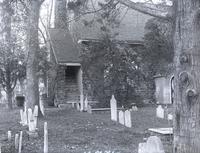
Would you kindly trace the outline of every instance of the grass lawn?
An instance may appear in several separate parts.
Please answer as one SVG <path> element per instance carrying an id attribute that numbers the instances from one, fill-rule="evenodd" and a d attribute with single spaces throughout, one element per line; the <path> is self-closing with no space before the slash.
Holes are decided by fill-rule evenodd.
<path id="1" fill-rule="evenodd" d="M 132 112 L 132 128 L 127 128 L 123 126 L 116 122 L 110 121 L 110 112 L 101 112 L 97 113 L 89 114 L 85 112 L 79 112 L 71 108 L 48 108 L 46 111 L 46 117 L 39 119 L 38 125 L 38 129 L 39 137 L 35 139 L 29 139 L 26 133 L 28 127 L 23 127 L 19 124 L 20 116 L 19 109 L 16 109 L 11 112 L 5 109 L 0 109 L 0 140 L 3 146 L 8 142 L 5 139 L 8 130 L 11 130 L 13 135 L 13 143 L 14 141 L 14 134 L 23 129 L 23 148 L 22 153 L 43 153 L 43 125 L 46 120 L 48 122 L 49 136 L 49 153 L 89 153 L 90 150 L 91 153 L 95 153 L 95 151 L 102 151 L 102 153 L 106 151 L 113 151 L 113 153 L 137 153 L 138 147 L 138 143 L 143 142 L 143 138 L 147 137 L 148 135 L 146 131 L 148 128 L 159 127 L 169 127 L 171 123 L 166 120 L 156 118 L 156 112 L 154 107 L 145 107 L 140 109 L 136 112 Z M 8 147 L 2 147 L 3 151 L 7 153 L 10 151 L 4 151 Z"/>

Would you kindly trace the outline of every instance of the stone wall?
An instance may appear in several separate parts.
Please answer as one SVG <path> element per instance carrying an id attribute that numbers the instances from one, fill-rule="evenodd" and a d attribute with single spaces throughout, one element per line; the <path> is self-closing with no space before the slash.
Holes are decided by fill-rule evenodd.
<path id="1" fill-rule="evenodd" d="M 67 71 L 67 66 L 60 65 L 57 72 L 57 79 L 56 88 L 55 105 L 62 104 L 66 104 L 66 103 L 79 101 L 80 92 L 79 92 L 77 80 L 76 76 L 70 75 L 71 74 L 66 75 Z M 77 75 L 78 71 L 78 68 L 72 67 L 75 69 Z"/>

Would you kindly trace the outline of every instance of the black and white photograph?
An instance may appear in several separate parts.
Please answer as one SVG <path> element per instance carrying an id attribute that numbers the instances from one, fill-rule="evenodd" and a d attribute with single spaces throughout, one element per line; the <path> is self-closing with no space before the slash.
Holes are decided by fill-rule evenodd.
<path id="1" fill-rule="evenodd" d="M 200 153 L 200 0 L 0 0 L 0 153 Z"/>

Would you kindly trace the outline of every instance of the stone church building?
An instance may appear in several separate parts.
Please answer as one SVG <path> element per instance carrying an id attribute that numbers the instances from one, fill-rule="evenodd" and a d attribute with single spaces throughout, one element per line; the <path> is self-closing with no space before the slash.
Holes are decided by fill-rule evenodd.
<path id="1" fill-rule="evenodd" d="M 97 30 L 98 24 L 91 27 L 87 27 L 83 24 L 82 20 L 91 18 L 92 14 L 85 15 L 77 21 L 70 23 L 70 25 L 66 22 L 67 20 L 66 13 L 64 13 L 64 17 L 62 12 L 66 10 L 66 0 L 56 0 L 55 5 L 55 23 L 54 28 L 49 29 L 49 33 L 50 45 L 49 45 L 51 60 L 57 67 L 56 73 L 56 77 L 53 79 L 49 79 L 49 84 L 53 80 L 55 80 L 55 86 L 53 87 L 55 92 L 54 101 L 54 105 L 70 103 L 75 103 L 79 101 L 84 93 L 83 82 L 82 76 L 81 65 L 80 50 L 79 45 L 87 41 L 98 40 L 99 31 Z M 134 46 L 142 45 L 142 41 L 145 31 L 145 24 L 151 17 L 131 9 L 124 8 L 122 11 L 122 17 L 120 27 L 117 29 L 119 34 L 116 39 L 121 42 Z M 141 93 L 147 94 L 147 91 L 141 91 Z"/>

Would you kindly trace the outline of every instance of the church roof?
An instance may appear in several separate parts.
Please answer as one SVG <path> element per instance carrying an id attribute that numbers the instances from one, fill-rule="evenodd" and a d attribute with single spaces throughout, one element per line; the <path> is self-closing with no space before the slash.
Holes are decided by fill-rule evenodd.
<path id="1" fill-rule="evenodd" d="M 135 43 L 133 42 L 143 41 L 143 39 L 145 32 L 145 25 L 148 20 L 152 18 L 151 16 L 147 15 L 131 9 L 125 9 L 125 8 L 121 10 L 120 24 L 118 28 L 113 28 L 113 33 L 117 32 L 119 34 L 116 36 L 116 40 L 121 41 L 125 41 Z M 90 14 L 89 14 L 82 17 L 77 21 L 72 23 L 70 31 L 71 29 L 73 32 L 73 33 L 78 40 L 81 39 L 100 39 L 99 36 L 100 38 L 102 32 L 100 29 L 100 24 L 97 22 L 94 23 L 90 26 L 85 26 L 84 24 L 84 20 L 88 21 L 92 21 L 94 19 L 92 15 Z"/>
<path id="2" fill-rule="evenodd" d="M 73 40 L 68 30 L 64 29 L 49 29 L 50 40 L 54 55 L 56 59 L 57 63 L 80 63 L 80 57 L 79 50 L 77 46 Z"/>

